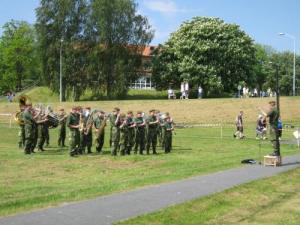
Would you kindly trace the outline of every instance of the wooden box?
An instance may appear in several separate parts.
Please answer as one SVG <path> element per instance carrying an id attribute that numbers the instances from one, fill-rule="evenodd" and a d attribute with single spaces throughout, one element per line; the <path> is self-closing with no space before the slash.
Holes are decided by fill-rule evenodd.
<path id="1" fill-rule="evenodd" d="M 282 161 L 281 160 L 281 156 L 272 156 L 266 155 L 268 156 L 264 156 L 264 166 L 272 166 L 276 167 L 277 166 L 281 166 Z"/>

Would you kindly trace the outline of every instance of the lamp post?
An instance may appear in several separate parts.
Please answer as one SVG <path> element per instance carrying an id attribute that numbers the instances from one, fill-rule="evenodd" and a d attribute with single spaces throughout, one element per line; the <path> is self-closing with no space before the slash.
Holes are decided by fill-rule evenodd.
<path id="1" fill-rule="evenodd" d="M 280 116 L 280 98 L 279 79 L 279 65 L 277 63 L 269 62 L 272 66 L 273 64 L 276 70 L 276 102 L 278 114 L 277 121 L 276 120 L 277 127 L 278 125 L 278 120 Z M 280 150 L 280 146 L 279 137 L 278 127 L 275 129 L 276 135 L 276 145 L 277 155 L 280 156 L 281 156 Z"/>
<path id="2" fill-rule="evenodd" d="M 62 45 L 64 40 L 62 39 L 60 39 L 60 102 L 62 102 Z"/>
<path id="3" fill-rule="evenodd" d="M 285 36 L 293 40 L 294 53 L 293 68 L 293 90 L 292 88 L 293 92 L 293 96 L 296 96 L 296 37 L 290 34 L 286 33 L 279 33 L 280 36 Z"/>

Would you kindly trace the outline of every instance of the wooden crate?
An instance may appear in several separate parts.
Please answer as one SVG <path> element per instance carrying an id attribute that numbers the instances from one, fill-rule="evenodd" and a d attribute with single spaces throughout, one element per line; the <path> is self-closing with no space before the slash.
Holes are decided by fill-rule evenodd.
<path id="1" fill-rule="evenodd" d="M 281 161 L 281 156 L 272 156 L 266 155 L 268 156 L 264 156 L 264 166 L 272 166 L 276 167 L 277 166 L 281 166 L 282 160 Z"/>

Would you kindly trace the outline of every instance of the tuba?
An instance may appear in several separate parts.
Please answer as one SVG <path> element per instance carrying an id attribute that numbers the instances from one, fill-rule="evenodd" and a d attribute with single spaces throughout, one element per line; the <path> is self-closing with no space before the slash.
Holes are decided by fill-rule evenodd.
<path id="1" fill-rule="evenodd" d="M 14 119 L 19 126 L 24 125 L 24 122 L 22 116 L 22 108 L 31 103 L 31 101 L 30 97 L 29 97 L 25 95 L 21 95 L 18 97 L 19 107 L 19 111 L 16 111 L 15 116 L 14 114 Z"/>

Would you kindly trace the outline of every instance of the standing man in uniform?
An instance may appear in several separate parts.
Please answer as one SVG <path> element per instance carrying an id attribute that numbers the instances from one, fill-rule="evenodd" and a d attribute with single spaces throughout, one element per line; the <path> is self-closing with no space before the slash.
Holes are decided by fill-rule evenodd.
<path id="1" fill-rule="evenodd" d="M 59 131 L 58 146 L 63 147 L 65 147 L 66 129 L 66 118 L 67 120 L 66 114 L 63 108 L 62 107 L 59 111 L 59 125 L 60 123 Z"/>
<path id="2" fill-rule="evenodd" d="M 135 142 L 135 129 L 136 125 L 133 117 L 133 113 L 132 111 L 128 111 L 127 114 L 127 119 L 126 117 L 127 123 L 128 141 L 127 143 L 126 154 L 130 155 Z"/>
<path id="3" fill-rule="evenodd" d="M 159 120 L 157 116 L 155 114 L 155 110 L 153 109 L 149 111 L 149 115 L 150 114 L 147 119 L 147 125 L 148 129 L 147 134 L 147 144 L 146 148 L 147 154 L 149 154 L 150 148 L 150 146 L 152 146 L 153 154 L 157 154 L 156 150 L 157 142 L 157 128 L 159 124 Z"/>
<path id="4" fill-rule="evenodd" d="M 97 116 L 94 121 L 95 133 L 96 151 L 101 154 L 104 143 L 105 132 L 106 120 L 105 112 L 101 111 L 99 111 L 98 113 L 97 111 Z"/>
<path id="5" fill-rule="evenodd" d="M 174 129 L 173 124 L 173 122 L 170 116 L 168 115 L 166 115 L 164 124 L 164 131 L 165 129 L 164 136 L 164 147 L 165 153 L 170 153 L 172 148 L 172 133 Z"/>
<path id="6" fill-rule="evenodd" d="M 115 107 L 111 116 L 110 117 L 111 135 L 110 134 L 111 146 L 111 155 L 116 156 L 119 148 L 120 134 L 120 109 L 117 107 Z"/>
<path id="7" fill-rule="evenodd" d="M 278 129 L 278 125 L 279 113 L 277 109 L 276 102 L 274 101 L 270 101 L 269 104 L 268 110 L 269 111 L 265 112 L 261 109 L 261 111 L 264 116 L 269 118 L 270 132 L 270 138 L 273 148 L 273 153 L 270 155 L 276 156 L 280 156 L 279 151 L 279 146 Z"/>
<path id="8" fill-rule="evenodd" d="M 78 154 L 78 150 L 80 143 L 80 139 L 79 126 L 80 128 L 79 121 L 79 117 L 77 109 L 79 108 L 75 107 L 72 107 L 72 109 L 69 115 L 68 114 L 66 125 L 69 129 L 70 130 L 69 135 L 69 144 L 70 156 L 74 156 Z"/>
<path id="9" fill-rule="evenodd" d="M 33 127 L 35 122 L 33 118 L 32 105 L 33 104 L 27 104 L 25 107 L 23 114 L 24 127 L 25 131 L 25 142 L 24 153 L 27 154 L 31 154 L 34 140 L 34 133 Z"/>
<path id="10" fill-rule="evenodd" d="M 119 128 L 120 132 L 119 147 L 120 151 L 120 155 L 125 155 L 127 154 L 128 138 L 128 128 L 127 119 L 125 113 L 121 113 L 119 117 L 120 126 Z"/>
<path id="11" fill-rule="evenodd" d="M 135 121 L 136 127 L 135 145 L 134 150 L 134 152 L 136 155 L 139 147 L 139 154 L 141 154 L 142 156 L 144 149 L 145 151 L 145 129 L 146 123 L 144 119 L 141 111 L 138 111 L 136 115 Z"/>
<path id="12" fill-rule="evenodd" d="M 38 150 L 40 151 L 44 151 L 44 149 L 43 147 L 46 140 L 46 127 L 45 123 L 47 120 L 47 118 L 45 118 L 45 114 L 41 112 L 37 117 L 36 120 L 38 134 L 37 137 L 37 142 Z"/>
<path id="13" fill-rule="evenodd" d="M 85 110 L 82 115 L 83 125 L 83 129 L 81 132 L 81 149 L 82 153 L 85 153 L 85 149 L 87 148 L 87 152 L 88 154 L 92 153 L 91 149 L 92 145 L 92 131 L 93 119 L 91 113 L 91 109 L 90 107 L 86 107 Z"/>
<path id="14" fill-rule="evenodd" d="M 20 129 L 18 134 L 19 138 L 19 140 L 18 144 L 20 149 L 24 148 L 25 144 L 25 126 L 23 118 L 23 114 L 25 109 L 25 106 L 24 105 L 20 105 L 20 113 L 16 116 L 18 116 L 19 125 Z"/>

